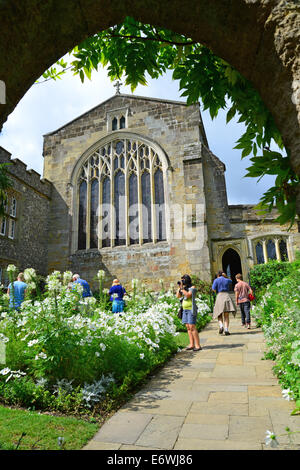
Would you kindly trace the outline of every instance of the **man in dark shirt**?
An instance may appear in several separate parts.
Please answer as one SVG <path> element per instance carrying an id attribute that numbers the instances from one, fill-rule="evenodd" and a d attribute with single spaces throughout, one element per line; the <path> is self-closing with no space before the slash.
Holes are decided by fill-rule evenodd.
<path id="1" fill-rule="evenodd" d="M 92 295 L 90 288 L 90 287 L 87 281 L 80 278 L 79 274 L 74 274 L 73 279 L 73 284 L 80 284 L 83 288 L 82 296 L 83 298 L 87 297 L 91 297 Z"/>

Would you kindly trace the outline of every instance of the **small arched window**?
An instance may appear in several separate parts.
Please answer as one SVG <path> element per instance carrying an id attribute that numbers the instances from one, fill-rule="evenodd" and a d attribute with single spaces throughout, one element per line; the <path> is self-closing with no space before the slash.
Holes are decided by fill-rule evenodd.
<path id="1" fill-rule="evenodd" d="M 124 116 L 123 115 L 120 119 L 120 129 L 124 129 L 125 127 L 126 121 Z"/>
<path id="2" fill-rule="evenodd" d="M 118 121 L 116 117 L 114 117 L 112 121 L 112 130 L 114 131 L 118 129 Z"/>

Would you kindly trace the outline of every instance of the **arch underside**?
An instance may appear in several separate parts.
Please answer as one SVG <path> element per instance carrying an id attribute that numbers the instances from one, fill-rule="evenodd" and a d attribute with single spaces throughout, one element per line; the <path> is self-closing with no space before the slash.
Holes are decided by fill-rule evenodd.
<path id="1" fill-rule="evenodd" d="M 296 172 L 300 174 L 300 98 L 300 63 L 297 51 L 300 35 L 300 13 L 296 1 L 285 2 L 278 0 L 269 1 L 237 0 L 233 1 L 215 0 L 172 0 L 171 7 L 169 1 L 151 0 L 145 3 L 138 0 L 103 0 L 101 3 L 97 0 L 58 2 L 50 1 L 46 2 L 9 0 L 3 0 L 0 9 L 1 26 L 0 49 L 6 53 L 0 55 L 0 79 L 6 83 L 6 105 L 0 106 L 0 124 L 4 122 L 9 114 L 28 89 L 41 74 L 58 59 L 86 38 L 99 31 L 121 22 L 125 16 L 132 16 L 143 22 L 164 27 L 187 36 L 206 45 L 233 66 L 254 84 L 273 115 L 287 148 L 291 151 L 291 163 Z"/>

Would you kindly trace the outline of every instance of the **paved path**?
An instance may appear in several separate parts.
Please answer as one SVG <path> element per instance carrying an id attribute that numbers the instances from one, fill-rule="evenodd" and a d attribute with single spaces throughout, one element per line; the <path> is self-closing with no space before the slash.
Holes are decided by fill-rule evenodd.
<path id="1" fill-rule="evenodd" d="M 103 425 L 84 449 L 135 450 L 147 449 L 154 450 L 196 450 L 200 449 L 213 450 L 221 449 L 236 450 L 265 450 L 265 436 L 267 429 L 278 434 L 285 434 L 285 429 L 288 425 L 291 430 L 300 430 L 300 416 L 289 416 L 294 404 L 282 399 L 281 388 L 272 372 L 273 361 L 261 360 L 265 346 L 263 334 L 259 328 L 248 330 L 241 326 L 238 314 L 236 319 L 231 321 L 230 336 L 218 335 L 217 324 L 214 320 L 199 334 L 203 350 L 199 352 L 182 351 L 172 358 L 134 397 Z M 286 435 L 280 439 L 281 448 L 290 449 L 294 448 Z M 298 450 L 300 447 L 300 433 L 294 440 Z"/>

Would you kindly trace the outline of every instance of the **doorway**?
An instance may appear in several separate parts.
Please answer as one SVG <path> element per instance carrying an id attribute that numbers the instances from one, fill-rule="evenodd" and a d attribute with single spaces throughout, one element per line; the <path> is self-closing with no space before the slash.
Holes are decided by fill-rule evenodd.
<path id="1" fill-rule="evenodd" d="M 240 273 L 242 274 L 241 260 L 239 254 L 234 249 L 230 248 L 225 251 L 225 252 L 222 257 L 222 266 L 223 272 L 225 272 L 228 278 L 232 279 L 232 288 L 233 290 L 236 283 L 236 279 L 235 278 L 236 274 Z"/>

